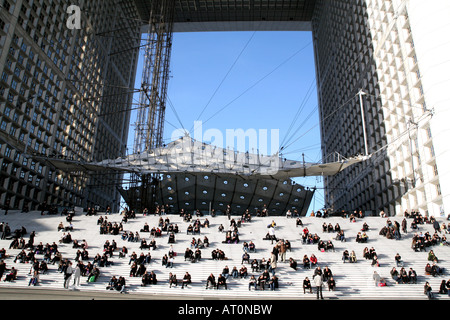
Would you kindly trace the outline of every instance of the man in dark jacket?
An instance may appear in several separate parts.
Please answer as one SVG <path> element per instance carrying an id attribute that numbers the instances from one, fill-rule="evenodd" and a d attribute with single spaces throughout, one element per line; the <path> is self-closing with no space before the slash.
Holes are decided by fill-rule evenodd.
<path id="1" fill-rule="evenodd" d="M 439 232 L 439 233 L 441 232 L 440 227 L 440 226 L 437 220 L 434 220 L 433 225 L 433 229 L 434 227 L 435 232 Z"/>
<path id="2" fill-rule="evenodd" d="M 0 264 L 0 279 L 1 279 L 6 269 L 6 264 L 3 259 L 2 261 L 1 259 Z"/>
<path id="3" fill-rule="evenodd" d="M 191 275 L 187 272 L 186 272 L 183 278 L 182 285 L 182 290 L 186 284 L 186 286 L 191 283 Z"/>
<path id="4" fill-rule="evenodd" d="M 216 287 L 216 285 L 215 276 L 211 273 L 207 279 L 206 288 L 207 290 L 209 286 Z"/>

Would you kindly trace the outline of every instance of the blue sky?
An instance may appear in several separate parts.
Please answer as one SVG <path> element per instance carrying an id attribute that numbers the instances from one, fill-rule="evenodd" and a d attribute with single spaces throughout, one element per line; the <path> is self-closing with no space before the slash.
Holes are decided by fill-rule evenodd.
<path id="1" fill-rule="evenodd" d="M 307 162 L 321 162 L 319 124 L 312 36 L 310 32 L 202 32 L 200 33 L 175 33 L 174 37 L 171 64 L 171 77 L 169 82 L 168 95 L 169 102 L 166 109 L 165 141 L 169 142 L 173 131 L 182 126 L 191 131 L 196 120 L 202 121 L 202 132 L 212 129 L 221 131 L 225 137 L 227 129 L 259 130 L 266 129 L 270 136 L 271 129 L 279 129 L 279 146 L 284 146 L 283 157 L 294 160 L 302 160 L 302 152 Z M 298 183 L 306 186 L 319 188 L 308 212 L 323 208 L 323 184 L 321 178 L 295 178 Z M 141 83 L 142 55 L 138 67 L 135 87 L 139 88 Z M 134 126 L 130 126 L 128 149 L 132 151 L 134 135 Z M 136 94 L 135 103 L 140 98 Z M 135 119 L 132 115 L 132 125 Z"/>

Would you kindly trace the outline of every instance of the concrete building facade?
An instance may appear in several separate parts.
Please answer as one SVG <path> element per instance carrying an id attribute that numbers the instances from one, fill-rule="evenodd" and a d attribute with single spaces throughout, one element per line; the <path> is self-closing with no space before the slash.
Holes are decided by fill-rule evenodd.
<path id="1" fill-rule="evenodd" d="M 358 209 L 378 214 L 382 210 L 391 215 L 402 214 L 407 210 L 418 210 L 424 214 L 437 216 L 448 213 L 449 208 L 448 168 L 447 163 L 449 148 L 444 138 L 449 136 L 444 121 L 449 119 L 449 99 L 444 90 L 449 83 L 449 60 L 444 56 L 450 45 L 445 36 L 450 30 L 444 18 L 450 11 L 449 2 L 441 1 L 422 2 L 418 1 L 380 1 L 376 0 L 354 1 L 317 1 L 312 26 L 314 37 L 319 93 L 323 156 L 324 160 L 335 152 L 345 156 L 357 153 L 366 153 L 373 154 L 371 160 L 362 165 L 357 165 L 343 173 L 325 180 L 327 203 L 336 209 Z M 358 95 L 361 89 L 364 95 Z"/>
<path id="2" fill-rule="evenodd" d="M 0 203 L 5 204 L 8 200 L 11 207 L 33 209 L 43 203 L 65 206 L 117 206 L 119 195 L 114 185 L 119 176 L 101 176 L 64 173 L 33 159 L 30 155 L 41 155 L 87 161 L 97 161 L 109 157 L 117 157 L 125 154 L 130 114 L 127 110 L 131 104 L 138 56 L 138 50 L 130 50 L 139 45 L 140 21 L 134 1 L 0 0 L 0 145 L 1 164 L 0 181 Z M 79 17 L 74 15 L 74 27 L 67 23 L 74 13 L 70 8 L 72 4 L 82 9 Z M 80 22 L 79 29 L 75 23 Z"/>

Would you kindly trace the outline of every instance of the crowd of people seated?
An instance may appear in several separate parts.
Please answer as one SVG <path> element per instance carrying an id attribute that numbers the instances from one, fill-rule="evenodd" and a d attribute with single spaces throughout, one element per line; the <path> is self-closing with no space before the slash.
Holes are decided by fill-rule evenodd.
<path id="1" fill-rule="evenodd" d="M 133 219 L 136 218 L 136 214 L 134 210 L 130 210 L 127 208 L 125 208 L 122 212 L 122 221 L 123 223 L 127 223 L 129 219 Z"/>
<path id="2" fill-rule="evenodd" d="M 393 267 L 390 272 L 390 274 L 393 280 L 398 284 L 416 284 L 417 282 L 417 275 L 416 271 L 412 268 L 410 268 L 408 272 L 404 267 L 401 267 L 398 271 L 396 267 Z"/>
<path id="3" fill-rule="evenodd" d="M 7 240 L 23 238 L 27 233 L 27 229 L 23 226 L 20 228 L 15 229 L 12 233 L 11 230 L 10 226 L 6 223 L 2 222 L 0 225 L 0 232 L 2 232 L 1 239 L 3 240 Z"/>
<path id="4" fill-rule="evenodd" d="M 248 288 L 264 290 L 268 288 L 272 290 L 279 288 L 279 280 L 276 272 L 278 261 L 286 261 L 286 252 L 291 249 L 290 242 L 276 237 L 268 231 L 268 239 L 277 242 L 268 259 L 253 259 L 249 256 L 257 251 L 253 241 L 243 241 L 241 267 L 233 267 L 231 271 L 226 267 L 216 279 L 212 273 L 206 280 L 206 287 L 229 289 L 227 279 L 232 278 L 249 279 Z M 175 234 L 180 231 L 177 225 L 172 224 L 167 216 L 160 218 L 157 227 L 150 228 L 147 223 L 138 231 L 125 231 L 122 224 L 136 217 L 134 211 L 125 210 L 122 222 L 109 222 L 107 216 L 98 218 L 101 235 L 119 235 L 121 239 L 130 242 L 140 242 L 140 249 L 156 249 L 156 238 L 163 237 L 163 231 L 168 235 L 168 243 L 175 243 Z M 64 274 L 69 260 L 59 253 L 57 245 L 27 245 L 23 238 L 27 230 L 23 228 L 14 231 L 12 249 L 23 249 L 13 258 L 15 263 L 30 263 L 34 280 L 37 275 L 48 271 L 48 263 L 58 264 L 58 271 Z M 57 229 L 64 232 L 60 240 L 61 245 L 73 243 L 73 248 L 77 248 L 75 256 L 71 257 L 88 281 L 96 281 L 100 274 L 100 268 L 106 267 L 112 264 L 111 258 L 118 249 L 115 240 L 104 242 L 103 252 L 90 257 L 85 240 L 80 244 L 71 238 L 72 224 L 69 229 L 60 223 Z M 141 286 L 156 285 L 158 281 L 154 272 L 146 269 L 152 258 L 150 253 L 137 255 L 134 251 L 130 256 L 130 277 L 141 277 Z M 447 226 L 443 224 L 435 227 L 435 233 L 421 232 L 413 236 L 412 249 L 425 252 L 431 246 L 446 243 Z M 314 269 L 314 276 L 319 274 L 328 286 L 328 290 L 335 290 L 336 281 L 328 267 L 321 271 L 316 255 L 312 254 L 303 256 L 302 264 L 304 269 Z M 226 230 L 224 243 L 231 244 L 242 243 L 239 238 L 239 228 L 242 223 L 251 222 L 251 214 L 247 211 L 236 221 L 230 218 L 230 228 Z M 202 259 L 201 249 L 209 247 L 209 242 L 206 236 L 202 239 L 193 237 L 185 253 L 185 261 L 198 262 Z M 336 250 L 331 240 L 322 240 L 317 233 L 311 233 L 306 226 L 302 233 L 302 244 L 317 244 L 318 250 L 323 252 Z M 200 221 L 201 213 L 196 211 L 197 219 L 193 219 L 191 213 L 183 213 L 187 234 L 200 235 L 202 228 L 209 228 L 210 224 L 209 220 Z M 417 283 L 417 274 L 411 267 L 408 273 L 396 258 L 397 266 L 391 269 L 391 277 L 397 283 Z M 389 218 L 379 234 L 393 239 L 401 239 L 400 230 L 405 231 L 397 221 L 392 222 Z M 438 266 L 439 260 L 431 249 L 428 256 L 429 263 L 425 266 L 425 274 L 433 276 L 443 275 L 444 269 Z M 345 241 L 345 235 L 339 224 L 324 223 L 321 228 L 324 233 L 336 232 L 336 240 Z M 122 292 L 125 290 L 125 277 L 111 278 L 106 289 Z M 356 243 L 367 243 L 369 226 L 364 222 L 361 231 L 356 234 Z M 372 265 L 379 265 L 376 250 L 365 247 L 363 254 L 364 258 L 372 261 Z M 416 225 L 436 222 L 431 218 L 423 217 L 418 213 L 413 213 L 409 216 Z M 357 259 L 354 251 L 344 250 L 342 258 L 343 262 L 355 263 Z M 211 260 L 226 260 L 225 252 L 217 248 L 211 251 Z M 162 265 L 173 267 L 174 252 L 169 250 L 169 255 L 165 255 L 162 260 Z M 171 272 L 168 280 L 169 286 L 178 286 L 178 281 Z M 297 261 L 291 256 L 288 261 L 290 266 L 294 271 L 298 269 Z M 305 278 L 303 287 L 304 292 L 312 290 L 309 279 Z M 188 272 L 181 281 L 184 287 L 192 282 Z M 7 275 L 8 281 L 14 281 L 18 272 L 12 268 L 12 273 Z M 358 212 L 347 216 L 353 222 L 362 217 Z M 124 246 L 118 256 L 124 259 L 129 253 Z M 152 238 L 148 242 L 139 233 L 149 233 Z M 273 220 L 268 230 L 276 230 L 276 224 Z M 298 218 L 294 225 L 303 227 L 303 222 Z M 35 254 L 43 254 L 43 260 L 39 262 Z M 0 258 L 6 257 L 6 251 L 1 249 Z M 97 213 L 91 209 L 87 215 L 93 215 Z M 328 215 L 318 213 L 317 217 L 328 217 Z M 291 213 L 285 216 L 289 218 L 297 216 Z M 160 216 L 165 214 L 159 211 Z M 0 228 L 6 228 L 4 224 Z M 36 283 L 30 280 L 30 284 Z"/>
<path id="5" fill-rule="evenodd" d="M 305 244 L 318 244 L 318 243 L 320 240 L 320 236 L 316 233 L 312 234 L 306 226 L 303 230 L 302 237 L 302 243 Z"/>
<path id="6" fill-rule="evenodd" d="M 428 217 L 424 216 L 418 211 L 417 210 L 413 210 L 410 212 L 407 210 L 405 210 L 404 214 L 405 218 L 411 218 L 413 223 L 419 224 L 423 224 L 427 222 L 428 221 Z"/>
<path id="7" fill-rule="evenodd" d="M 353 249 L 351 253 L 349 253 L 349 252 L 346 248 L 343 252 L 342 259 L 344 264 L 347 260 L 350 263 L 356 263 L 357 261 L 356 253 Z"/>
<path id="8" fill-rule="evenodd" d="M 335 249 L 333 242 L 330 240 L 325 241 L 321 240 L 319 240 L 317 244 L 318 250 L 322 252 L 333 251 L 334 253 Z"/>
<path id="9" fill-rule="evenodd" d="M 375 249 L 372 246 L 370 249 L 367 247 L 365 247 L 363 251 L 363 257 L 367 260 L 371 260 L 371 265 L 379 267 L 380 265 L 378 258 L 378 256 Z"/>
<path id="10" fill-rule="evenodd" d="M 225 240 L 221 243 L 225 243 L 230 244 L 235 243 L 233 244 L 239 243 L 239 235 L 237 231 L 227 231 L 225 236 Z"/>
<path id="11" fill-rule="evenodd" d="M 97 225 L 100 225 L 99 230 L 99 231 L 101 235 L 105 234 L 118 235 L 119 233 L 124 231 L 123 225 L 122 222 L 118 223 L 117 222 L 111 223 L 113 222 L 108 221 L 107 217 L 103 218 L 104 217 L 100 216 L 97 222 Z"/>
<path id="12" fill-rule="evenodd" d="M 156 241 L 153 237 L 147 244 L 147 240 L 144 238 L 141 239 L 140 247 L 139 247 L 141 250 L 146 249 L 151 249 L 156 250 L 157 246 L 156 245 Z"/>
<path id="13" fill-rule="evenodd" d="M 340 227 L 339 223 L 336 223 L 334 227 L 333 226 L 331 223 L 328 223 L 328 225 L 325 221 L 322 226 L 322 231 L 325 232 L 330 233 L 335 232 L 339 233 L 341 231 L 341 227 Z"/>
<path id="14" fill-rule="evenodd" d="M 202 257 L 202 254 L 200 248 L 196 247 L 194 251 L 189 248 L 186 248 L 186 250 L 184 254 L 184 259 L 185 261 L 196 262 L 200 261 Z"/>
<path id="15" fill-rule="evenodd" d="M 341 242 L 345 242 L 346 240 L 345 234 L 343 230 L 339 231 L 336 235 L 335 239 L 341 241 Z"/>
<path id="16" fill-rule="evenodd" d="M 98 265 L 100 267 L 106 267 L 110 266 L 114 264 L 113 261 L 111 261 L 106 253 L 100 254 L 101 253 L 97 253 L 93 259 L 93 263 L 94 265 Z"/>
<path id="17" fill-rule="evenodd" d="M 251 214 L 247 208 L 240 218 L 241 224 L 247 222 L 251 222 L 252 218 Z"/>
<path id="18" fill-rule="evenodd" d="M 217 248 L 217 249 L 212 250 L 211 254 L 211 258 L 214 260 L 224 260 L 226 259 L 225 252 L 222 250 Z"/>
<path id="19" fill-rule="evenodd" d="M 108 290 L 115 290 L 121 293 L 122 293 L 125 291 L 126 281 L 124 277 L 123 276 L 119 276 L 118 278 L 115 276 L 114 276 L 109 280 L 108 285 L 106 288 Z"/>
<path id="20" fill-rule="evenodd" d="M 428 275 L 435 277 L 444 273 L 444 268 L 440 268 L 436 262 L 431 263 L 433 264 L 428 263 L 426 264 L 425 269 L 425 274 Z"/>
<path id="21" fill-rule="evenodd" d="M 420 232 L 419 233 L 415 233 L 412 238 L 411 247 L 414 251 L 426 251 L 428 247 L 434 246 L 437 245 L 448 245 L 447 239 L 444 233 L 441 237 L 436 231 L 432 236 L 428 231 L 424 233 Z"/>
<path id="22" fill-rule="evenodd" d="M 146 287 L 144 286 L 151 285 L 156 285 L 158 281 L 157 278 L 157 277 L 154 271 L 148 272 L 146 270 L 142 276 L 141 282 L 141 286 Z"/>
<path id="23" fill-rule="evenodd" d="M 88 207 L 86 211 L 86 216 L 90 216 L 98 214 L 97 213 L 97 209 L 94 207 Z"/>
<path id="24" fill-rule="evenodd" d="M 223 240 L 222 243 L 229 244 L 236 244 L 240 242 L 239 233 L 239 229 L 237 228 L 241 226 L 241 221 L 237 221 L 234 219 L 230 219 L 229 229 L 227 230 L 226 230 L 224 242 Z M 219 232 L 223 232 L 224 228 L 222 224 L 219 228 Z"/>
<path id="25" fill-rule="evenodd" d="M 67 244 L 72 243 L 72 237 L 70 233 L 70 232 L 68 233 L 63 233 L 63 234 L 59 241 L 60 243 Z"/>
<path id="26" fill-rule="evenodd" d="M 358 232 L 356 238 L 356 242 L 359 243 L 367 243 L 367 242 L 369 238 L 367 234 L 365 233 L 367 232 Z"/>
<path id="27" fill-rule="evenodd" d="M 397 220 L 393 222 L 388 218 L 386 221 L 386 225 L 379 231 L 379 235 L 384 236 L 388 239 L 393 239 L 400 240 L 401 238 L 401 227 Z"/>
<path id="28" fill-rule="evenodd" d="M 72 222 L 71 224 L 70 222 L 68 226 L 64 226 L 63 222 L 60 222 L 60 223 L 57 228 L 58 231 L 73 231 L 73 227 Z"/>
<path id="29" fill-rule="evenodd" d="M 244 242 L 243 245 L 243 251 L 246 252 L 251 253 L 255 253 L 256 251 L 256 246 L 253 242 L 253 241 L 248 242 L 250 243 Z"/>
<path id="30" fill-rule="evenodd" d="M 226 279 L 222 274 L 219 275 L 217 281 L 216 280 L 215 276 L 211 273 L 206 280 L 206 289 L 211 288 L 218 289 L 221 287 L 225 287 L 223 288 L 228 289 Z"/>
<path id="31" fill-rule="evenodd" d="M 254 290 L 258 290 L 258 289 L 263 291 L 267 288 L 273 291 L 279 288 L 279 281 L 278 277 L 274 274 L 270 275 L 268 270 L 266 269 L 257 277 L 254 276 L 256 275 L 251 275 L 248 285 L 249 292 L 253 286 Z"/>

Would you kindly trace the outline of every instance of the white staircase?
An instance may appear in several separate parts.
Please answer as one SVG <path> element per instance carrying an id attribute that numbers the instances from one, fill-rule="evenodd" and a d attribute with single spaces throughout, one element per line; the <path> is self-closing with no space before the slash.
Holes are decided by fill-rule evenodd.
<path id="1" fill-rule="evenodd" d="M 176 296 L 180 298 L 272 299 L 316 299 L 315 292 L 303 294 L 302 284 L 305 277 L 312 279 L 313 269 L 302 269 L 302 256 L 315 254 L 322 269 L 327 266 L 331 269 L 337 284 L 335 291 L 329 292 L 325 285 L 324 290 L 324 299 L 427 299 L 423 292 L 424 281 L 429 281 L 437 298 L 447 300 L 449 296 L 437 294 L 441 281 L 450 279 L 449 273 L 436 277 L 425 275 L 424 269 L 427 262 L 428 251 L 432 249 L 440 260 L 438 265 L 450 271 L 450 246 L 435 246 L 427 248 L 427 252 L 414 252 L 411 248 L 411 238 L 413 234 L 409 227 L 411 219 L 408 219 L 408 233 L 402 235 L 402 240 L 391 240 L 379 235 L 379 230 L 386 224 L 386 218 L 370 217 L 359 219 L 354 223 L 340 217 L 321 218 L 313 217 L 302 217 L 303 224 L 312 234 L 317 233 L 322 240 L 332 240 L 335 247 L 335 252 L 320 252 L 314 244 L 302 244 L 301 235 L 303 227 L 296 227 L 296 218 L 276 217 L 253 217 L 251 222 L 243 223 L 239 228 L 240 244 L 224 244 L 225 234 L 218 231 L 220 223 L 228 230 L 229 220 L 224 216 L 213 217 L 209 216 L 198 217 L 202 223 L 207 217 L 211 227 L 201 229 L 201 235 L 187 235 L 186 230 L 189 223 L 185 222 L 177 215 L 167 215 L 171 223 L 179 225 L 180 232 L 176 236 L 176 242 L 173 246 L 176 255 L 173 268 L 162 267 L 161 258 L 169 251 L 168 237 L 164 231 L 162 237 L 156 239 L 157 249 L 151 250 L 152 262 L 147 266 L 147 270 L 156 272 L 159 284 L 142 287 L 140 277 L 130 277 L 129 258 L 120 259 L 117 251 L 114 255 L 112 266 L 100 268 L 101 275 L 96 283 L 86 283 L 86 277 L 82 277 L 79 291 L 106 291 L 107 283 L 112 276 L 125 276 L 128 294 L 145 294 L 159 296 Z M 291 256 L 299 263 L 297 272 L 290 268 L 289 263 L 278 262 L 276 273 L 279 279 L 280 288 L 275 291 L 248 290 L 248 279 L 228 279 L 228 289 L 205 290 L 206 280 L 209 274 L 213 273 L 217 278 L 226 264 L 230 270 L 235 266 L 239 269 L 243 252 L 242 243 L 252 241 L 256 244 L 257 252 L 249 254 L 251 259 L 269 259 L 273 246 L 269 240 L 262 240 L 268 231 L 267 226 L 273 219 L 276 223 L 276 237 L 289 240 L 293 250 L 287 253 L 287 262 Z M 77 250 L 72 248 L 72 244 L 58 244 L 63 232 L 57 232 L 57 227 L 60 222 L 67 226 L 64 216 L 41 216 L 39 212 L 22 213 L 11 211 L 6 215 L 1 214 L 0 220 L 10 225 L 12 231 L 23 226 L 27 229 L 26 242 L 31 231 L 36 231 L 35 245 L 40 242 L 44 244 L 56 242 L 63 257 L 73 261 Z M 123 241 L 120 235 L 100 235 L 97 220 L 101 214 L 95 216 L 76 215 L 73 219 L 74 229 L 71 233 L 73 239 L 88 241 L 90 262 L 97 253 L 102 254 L 104 242 L 116 240 L 118 248 L 126 246 L 129 252 L 147 253 L 147 249 L 139 250 L 140 242 Z M 18 271 L 18 279 L 13 282 L 1 282 L 0 287 L 27 287 L 30 277 L 29 272 L 31 265 L 13 261 L 20 249 L 8 249 L 12 240 L 0 240 L 0 246 L 6 249 L 8 257 L 4 259 L 8 268 L 15 267 Z M 402 257 L 406 271 L 411 267 L 417 272 L 418 278 L 417 284 L 396 284 L 390 277 L 390 269 L 395 266 L 394 256 L 398 252 Z M 203 239 L 204 235 L 209 238 L 210 246 L 202 250 L 203 259 L 195 264 L 184 260 L 184 252 L 193 237 Z M 40 276 L 39 287 L 49 289 L 63 289 L 63 275 L 57 271 L 57 266 L 49 264 L 49 273 Z M 139 232 L 146 221 L 151 228 L 157 226 L 160 216 L 138 216 L 124 224 L 124 230 L 138 232 L 150 242 L 149 234 Z M 168 282 L 169 272 L 176 274 L 180 281 L 187 270 L 191 274 L 193 283 L 186 288 L 176 287 L 169 288 Z M 347 238 L 346 242 L 335 240 L 336 233 L 322 232 L 323 222 L 334 224 L 339 223 Z M 363 259 L 362 254 L 365 247 L 374 247 L 379 257 L 380 267 L 372 267 L 370 261 Z M 370 226 L 368 243 L 356 243 L 355 238 L 365 221 Z M 355 251 L 358 259 L 357 263 L 343 263 L 341 259 L 344 249 Z M 387 287 L 376 287 L 372 277 L 375 270 L 389 282 Z M 223 250 L 228 260 L 218 261 L 211 259 L 211 251 L 217 248 Z M 419 225 L 419 231 L 435 233 L 431 224 Z M 107 215 L 108 220 L 112 222 L 121 222 L 123 217 L 119 214 Z M 397 220 L 400 224 L 403 217 L 390 217 L 391 221 Z M 442 218 L 436 218 L 441 223 L 448 223 Z M 248 272 L 252 274 L 251 266 L 247 264 Z M 117 296 L 118 292 L 108 291 Z M 42 256 L 36 255 L 40 261 Z"/>

